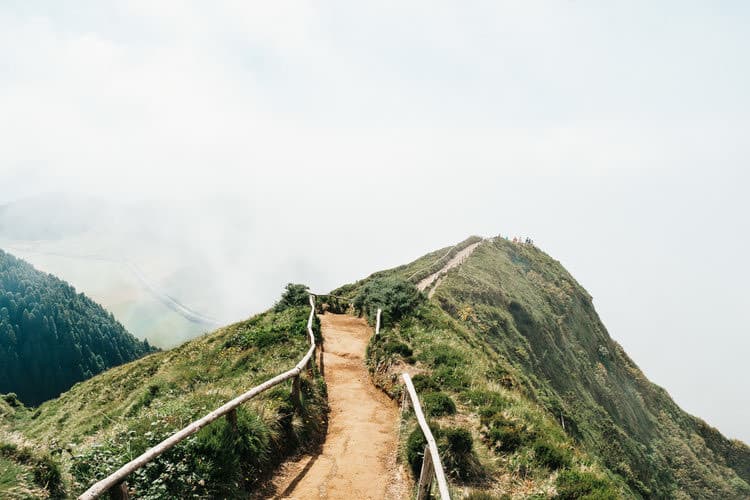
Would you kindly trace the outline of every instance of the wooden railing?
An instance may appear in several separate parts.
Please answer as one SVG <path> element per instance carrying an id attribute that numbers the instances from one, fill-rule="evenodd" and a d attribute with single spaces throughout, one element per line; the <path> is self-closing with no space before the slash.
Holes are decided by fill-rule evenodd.
<path id="1" fill-rule="evenodd" d="M 450 500 L 450 495 L 447 482 L 440 458 L 438 449 L 434 438 L 423 413 L 420 402 L 410 376 L 408 373 L 403 373 L 402 377 L 404 381 L 406 389 L 402 402 L 402 410 L 407 410 L 410 400 L 414 410 L 418 423 L 427 442 L 425 447 L 424 454 L 418 486 L 417 495 L 417 500 L 421 500 L 429 498 L 430 491 L 432 484 L 433 478 L 437 478 L 437 484 L 440 496 L 442 500 Z"/>
<path id="2" fill-rule="evenodd" d="M 127 498 L 127 488 L 124 482 L 128 475 L 151 461 L 180 442 L 224 415 L 231 422 L 236 422 L 236 408 L 261 393 L 287 380 L 292 378 L 292 399 L 299 408 L 299 376 L 306 367 L 312 372 L 315 361 L 316 344 L 312 326 L 315 310 L 314 296 L 310 294 L 309 299 L 311 310 L 307 325 L 310 347 L 305 355 L 295 367 L 253 388 L 199 419 L 148 450 L 138 457 L 124 465 L 114 473 L 93 485 L 85 492 L 79 496 L 79 500 L 87 500 L 96 498 L 108 491 L 116 498 Z"/>

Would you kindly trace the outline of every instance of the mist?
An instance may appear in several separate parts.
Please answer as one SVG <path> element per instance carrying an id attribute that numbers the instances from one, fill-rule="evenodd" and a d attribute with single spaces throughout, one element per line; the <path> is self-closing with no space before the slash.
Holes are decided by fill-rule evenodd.
<path id="1" fill-rule="evenodd" d="M 430 4 L 358 6 L 342 3 L 276 3 L 259 7 L 230 2 L 214 6 L 179 2 L 155 5 L 134 1 L 67 9 L 51 4 L 9 3 L 0 8 L 0 205 L 0 247 L 68 281 L 109 308 L 133 332 L 167 348 L 215 327 L 188 320 L 160 301 L 159 292 L 221 325 L 244 318 L 271 306 L 287 282 L 305 282 L 315 291 L 326 291 L 473 235 L 525 234 L 565 266 L 590 293 L 607 328 L 652 381 L 664 386 L 679 404 L 729 435 L 749 441 L 750 402 L 745 364 L 750 345 L 745 312 L 750 308 L 748 251 L 749 119 L 747 6 L 727 3 L 716 10 L 681 4 L 636 3 L 606 9 L 584 2 L 532 7 L 490 3 L 437 9 Z M 127 265 L 133 265 L 158 292 L 154 294 Z"/>

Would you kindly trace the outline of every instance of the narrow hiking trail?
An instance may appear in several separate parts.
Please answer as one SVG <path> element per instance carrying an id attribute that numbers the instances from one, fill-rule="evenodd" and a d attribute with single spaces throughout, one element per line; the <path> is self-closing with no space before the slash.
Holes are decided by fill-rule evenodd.
<path id="1" fill-rule="evenodd" d="M 373 332 L 364 319 L 328 313 L 320 316 L 323 337 L 325 342 L 324 363 L 330 411 L 327 436 L 319 454 L 287 463 L 274 481 L 277 499 L 341 499 L 372 500 L 406 498 L 408 494 L 400 467 L 396 464 L 399 411 L 397 405 L 372 384 L 364 360 L 365 348 Z"/>
<path id="2" fill-rule="evenodd" d="M 423 279 L 417 284 L 417 287 L 421 292 L 432 286 L 428 293 L 428 298 L 431 298 L 437 288 L 442 280 L 442 275 L 461 264 L 464 260 L 470 256 L 473 252 L 482 242 L 482 241 L 472 244 L 460 251 L 453 257 L 438 271 Z"/>

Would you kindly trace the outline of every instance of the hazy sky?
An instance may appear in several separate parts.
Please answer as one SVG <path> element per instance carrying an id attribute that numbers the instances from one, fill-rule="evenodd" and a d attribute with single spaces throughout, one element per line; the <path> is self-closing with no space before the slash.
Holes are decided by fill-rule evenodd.
<path id="1" fill-rule="evenodd" d="M 2 2 L 0 13 L 0 203 L 46 192 L 69 192 L 119 200 L 162 199 L 205 203 L 229 199 L 241 202 L 253 230 L 234 222 L 218 228 L 245 245 L 296 256 L 298 264 L 273 273 L 278 282 L 309 280 L 315 289 L 327 289 L 472 235 L 527 234 L 568 268 L 589 291 L 608 329 L 653 381 L 667 388 L 682 406 L 730 435 L 750 442 L 750 393 L 748 386 L 750 247 L 748 216 L 750 93 L 750 4 L 743 2 L 465 2 L 143 2 Z"/>

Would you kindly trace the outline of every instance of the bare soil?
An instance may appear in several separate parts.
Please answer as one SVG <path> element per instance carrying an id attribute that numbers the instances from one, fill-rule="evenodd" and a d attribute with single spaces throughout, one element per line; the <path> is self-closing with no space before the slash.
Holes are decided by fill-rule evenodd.
<path id="1" fill-rule="evenodd" d="M 319 454 L 287 463 L 274 481 L 276 498 L 293 499 L 398 499 L 407 497 L 403 468 L 396 463 L 399 414 L 398 406 L 372 384 L 364 360 L 365 348 L 373 331 L 362 318 L 328 313 L 320 316 L 325 345 L 324 362 L 330 410 L 327 436 Z"/>
<path id="2" fill-rule="evenodd" d="M 417 288 L 421 291 L 423 291 L 435 283 L 435 285 L 428 293 L 428 297 L 431 298 L 441 281 L 440 277 L 453 268 L 461 264 L 482 242 L 481 241 L 470 245 L 461 251 L 460 251 L 452 258 L 439 270 L 431 275 L 426 277 L 417 284 Z"/>

